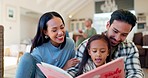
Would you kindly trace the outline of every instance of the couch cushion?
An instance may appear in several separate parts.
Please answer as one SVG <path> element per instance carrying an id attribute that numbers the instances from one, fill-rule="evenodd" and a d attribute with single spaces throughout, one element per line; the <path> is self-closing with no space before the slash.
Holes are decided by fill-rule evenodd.
<path id="1" fill-rule="evenodd" d="M 140 33 L 135 33 L 133 38 L 133 42 L 137 45 L 141 45 L 142 47 L 143 43 L 143 36 L 142 32 L 138 32 Z"/>
<path id="2" fill-rule="evenodd" d="M 138 49 L 139 53 L 139 56 L 145 56 L 146 52 L 145 54 L 145 49 L 141 47 L 143 46 L 140 45 L 136 45 Z"/>

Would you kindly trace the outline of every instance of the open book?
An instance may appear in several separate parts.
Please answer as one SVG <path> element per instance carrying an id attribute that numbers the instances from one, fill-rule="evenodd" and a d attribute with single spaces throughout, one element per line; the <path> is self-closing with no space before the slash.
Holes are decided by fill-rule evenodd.
<path id="1" fill-rule="evenodd" d="M 75 78 L 125 78 L 124 67 L 124 62 L 123 58 L 117 58 L 117 59 L 110 62 L 99 67 L 98 67 L 95 69 L 81 75 Z M 67 72 L 62 69 L 52 65 L 45 63 L 42 62 L 41 64 L 38 63 L 37 65 L 43 73 L 47 78 L 73 78 L 72 76 L 67 73 Z"/>

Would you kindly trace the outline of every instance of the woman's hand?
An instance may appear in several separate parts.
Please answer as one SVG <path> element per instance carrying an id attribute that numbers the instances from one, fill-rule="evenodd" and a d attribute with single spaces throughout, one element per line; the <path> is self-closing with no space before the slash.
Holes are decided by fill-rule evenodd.
<path id="1" fill-rule="evenodd" d="M 73 66 L 74 66 L 80 62 L 77 58 L 73 58 L 69 60 L 68 60 L 64 67 L 62 68 L 65 70 Z"/>

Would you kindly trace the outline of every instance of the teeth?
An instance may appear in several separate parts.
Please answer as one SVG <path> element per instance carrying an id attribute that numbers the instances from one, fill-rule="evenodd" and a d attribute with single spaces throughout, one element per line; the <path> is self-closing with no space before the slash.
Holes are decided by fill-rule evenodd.
<path id="1" fill-rule="evenodd" d="M 57 37 L 60 38 L 62 37 Z"/>

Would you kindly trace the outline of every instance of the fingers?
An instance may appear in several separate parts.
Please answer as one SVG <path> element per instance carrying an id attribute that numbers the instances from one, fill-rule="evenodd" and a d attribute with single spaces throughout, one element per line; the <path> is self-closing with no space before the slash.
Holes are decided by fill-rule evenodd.
<path id="1" fill-rule="evenodd" d="M 72 62 L 72 66 L 74 66 L 79 62 Z"/>
<path id="2" fill-rule="evenodd" d="M 71 62 L 71 66 L 74 66 L 80 62 L 77 58 L 73 58 L 69 60 Z"/>

